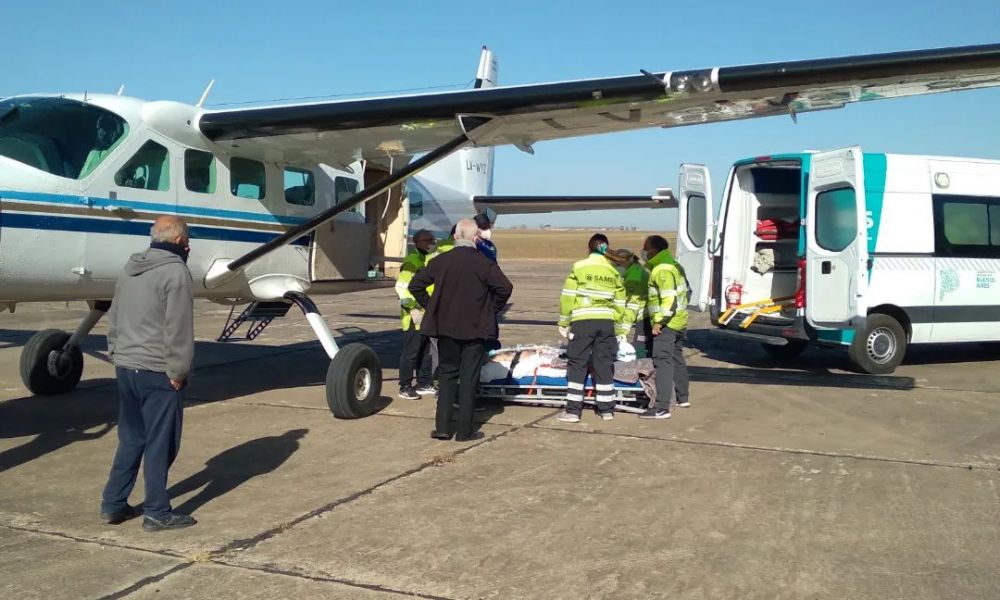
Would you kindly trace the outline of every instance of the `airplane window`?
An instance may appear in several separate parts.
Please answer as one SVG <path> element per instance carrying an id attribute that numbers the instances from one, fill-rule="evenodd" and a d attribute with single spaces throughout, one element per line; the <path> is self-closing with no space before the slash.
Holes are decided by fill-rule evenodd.
<path id="1" fill-rule="evenodd" d="M 286 203 L 303 206 L 313 206 L 315 203 L 315 182 L 312 173 L 307 170 L 290 167 L 284 169 L 284 191 Z"/>
<path id="2" fill-rule="evenodd" d="M 335 178 L 335 200 L 337 205 L 348 199 L 359 191 L 359 184 L 357 180 L 339 176 Z"/>
<path id="3" fill-rule="evenodd" d="M 231 180 L 230 185 L 232 195 L 243 198 L 259 200 L 265 198 L 266 182 L 265 166 L 260 162 L 253 160 L 233 157 L 230 162 Z"/>
<path id="4" fill-rule="evenodd" d="M 123 187 L 159 191 L 168 191 L 170 186 L 169 155 L 167 148 L 149 139 L 115 175 L 115 183 Z"/>
<path id="5" fill-rule="evenodd" d="M 189 149 L 185 151 L 184 161 L 185 185 L 187 190 L 194 192 L 210 194 L 216 191 L 216 170 L 214 157 L 212 153 Z"/>
<path id="6" fill-rule="evenodd" d="M 91 104 L 63 98 L 39 97 L 19 97 L 0 100 L 0 155 L 54 175 L 71 179 L 82 179 L 91 173 L 120 143 L 127 136 L 128 124 L 115 114 Z"/>

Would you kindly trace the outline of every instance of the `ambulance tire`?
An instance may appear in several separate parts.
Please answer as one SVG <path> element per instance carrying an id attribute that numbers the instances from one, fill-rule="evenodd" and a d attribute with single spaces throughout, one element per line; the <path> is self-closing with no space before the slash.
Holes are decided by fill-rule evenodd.
<path id="1" fill-rule="evenodd" d="M 893 373 L 905 356 L 907 341 L 906 332 L 900 323 L 894 318 L 886 314 L 872 313 L 867 318 L 864 335 L 857 335 L 848 349 L 848 356 L 853 366 L 863 373 L 880 375 Z"/>
<path id="2" fill-rule="evenodd" d="M 777 345 L 765 343 L 761 343 L 762 349 L 773 358 L 779 360 L 790 360 L 795 358 L 805 351 L 808 346 L 807 342 L 799 340 L 789 340 L 787 344 L 783 345 Z"/>
<path id="3" fill-rule="evenodd" d="M 38 332 L 30 338 L 23 348 L 20 358 L 20 376 L 25 387 L 35 395 L 44 396 L 64 394 L 75 390 L 81 378 L 83 367 L 83 356 L 79 346 L 66 351 L 62 350 L 71 335 L 67 332 L 55 329 L 49 329 Z"/>
<path id="4" fill-rule="evenodd" d="M 335 417 L 342 419 L 355 419 L 369 416 L 382 408 L 381 400 L 382 372 L 378 355 L 369 347 L 362 344 L 349 344 L 339 350 L 329 365 L 326 380 L 326 395 L 329 408 Z"/>

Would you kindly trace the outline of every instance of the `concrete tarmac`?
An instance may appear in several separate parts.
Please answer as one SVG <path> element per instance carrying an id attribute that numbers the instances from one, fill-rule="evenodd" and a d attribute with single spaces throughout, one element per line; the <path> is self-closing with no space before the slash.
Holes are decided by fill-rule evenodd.
<path id="1" fill-rule="evenodd" d="M 532 598 L 1000 598 L 1000 373 L 1000 346 L 990 344 L 916 348 L 893 376 L 871 377 L 848 372 L 845 351 L 813 349 L 779 366 L 755 345 L 716 334 L 702 315 L 693 319 L 687 355 L 691 366 L 692 408 L 676 409 L 671 421 L 641 421 L 627 414 L 605 423 L 588 411 L 579 425 L 558 423 L 553 408 L 496 405 L 481 415 L 485 439 L 465 443 L 432 441 L 434 399 L 397 400 L 398 314 L 391 288 L 318 299 L 325 318 L 344 343 L 361 340 L 377 349 L 384 363 L 386 409 L 367 419 L 341 422 L 330 415 L 323 395 L 327 360 L 304 318 L 292 311 L 253 342 L 216 343 L 229 308 L 197 301 L 197 364 L 188 397 L 182 447 L 169 479 L 175 509 L 195 515 L 198 526 L 174 532 L 144 533 L 139 519 L 115 527 L 98 523 L 99 499 L 116 442 L 116 397 L 102 324 L 86 342 L 84 379 L 77 391 L 61 397 L 32 398 L 18 379 L 19 350 L 34 331 L 51 327 L 72 330 L 85 312 L 80 304 L 21 305 L 14 315 L 0 314 L 0 598 Z M 504 263 L 515 285 L 514 305 L 501 329 L 504 342 L 557 342 L 556 303 L 568 263 Z M 141 478 L 132 502 L 142 501 Z"/>

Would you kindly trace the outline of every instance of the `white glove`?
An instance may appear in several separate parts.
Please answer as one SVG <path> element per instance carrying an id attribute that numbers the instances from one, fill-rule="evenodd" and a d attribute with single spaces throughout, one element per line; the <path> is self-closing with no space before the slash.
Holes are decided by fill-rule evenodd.
<path id="1" fill-rule="evenodd" d="M 621 334 L 616 337 L 618 343 L 621 344 L 627 343 L 627 337 L 625 334 Z"/>
<path id="2" fill-rule="evenodd" d="M 424 313 L 422 310 L 414 308 L 415 309 L 411 309 L 409 313 L 416 329 L 419 329 L 421 325 Z"/>
<path id="3" fill-rule="evenodd" d="M 569 327 L 561 326 L 558 327 L 561 337 L 566 338 L 570 337 L 569 336 Z"/>

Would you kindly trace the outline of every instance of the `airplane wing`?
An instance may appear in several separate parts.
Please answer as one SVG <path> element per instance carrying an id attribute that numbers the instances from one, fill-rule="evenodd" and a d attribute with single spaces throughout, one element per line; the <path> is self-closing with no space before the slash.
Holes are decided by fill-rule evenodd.
<path id="1" fill-rule="evenodd" d="M 513 144 L 528 150 L 533 142 L 651 127 L 671 127 L 777 115 L 789 115 L 842 107 L 849 103 L 1000 85 L 1000 43 L 825 59 L 642 74 L 630 76 L 439 93 L 203 112 L 197 126 L 211 140 L 238 153 L 268 160 L 346 165 L 361 158 L 385 164 L 393 157 L 411 156 L 437 148 L 464 133 L 478 146 Z M 481 124 L 484 117 L 490 121 L 474 129 L 468 124 Z"/>
<path id="2" fill-rule="evenodd" d="M 677 208 L 677 203 L 670 189 L 659 189 L 656 196 L 474 196 L 473 200 L 477 213 L 492 211 L 496 214 L 536 214 L 571 211 L 632 209 L 641 208 Z"/>

